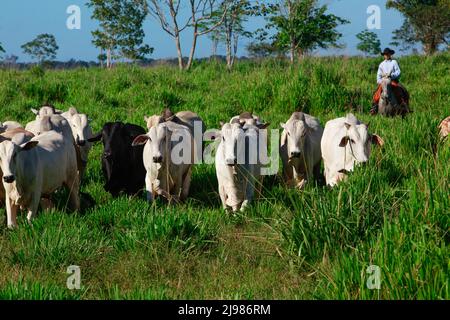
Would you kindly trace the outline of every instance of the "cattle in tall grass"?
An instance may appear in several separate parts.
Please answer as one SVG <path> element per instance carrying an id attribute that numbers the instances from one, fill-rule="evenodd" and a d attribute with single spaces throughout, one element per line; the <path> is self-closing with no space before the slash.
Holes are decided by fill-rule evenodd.
<path id="1" fill-rule="evenodd" d="M 260 130 L 266 129 L 269 124 L 257 124 L 255 119 L 240 122 L 238 118 L 231 123 L 221 123 L 222 128 L 218 137 L 220 141 L 216 152 L 215 165 L 219 188 L 219 194 L 224 210 L 232 210 L 233 212 L 244 211 L 254 199 L 255 195 L 261 186 L 261 157 L 262 148 L 268 148 L 264 138 L 261 138 L 261 134 Z"/>
<path id="2" fill-rule="evenodd" d="M 145 169 L 143 163 L 143 146 L 132 147 L 132 143 L 137 136 L 145 134 L 145 130 L 142 127 L 132 124 L 120 122 L 107 122 L 102 129 L 87 140 L 90 142 L 96 142 L 101 141 L 104 147 L 102 155 L 102 169 L 105 180 L 104 189 L 114 197 L 118 197 L 121 191 L 128 195 L 135 195 L 143 189 L 145 177 Z"/>
<path id="3" fill-rule="evenodd" d="M 3 172 L 3 184 L 5 191 L 7 218 L 7 225 L 11 228 L 17 226 L 16 214 L 19 208 L 28 210 L 27 218 L 29 222 L 36 215 L 41 197 L 49 195 L 64 185 L 69 189 L 70 203 L 73 210 L 78 210 L 80 205 L 79 194 L 79 178 L 75 150 L 72 143 L 64 138 L 62 134 L 52 130 L 41 134 L 28 141 L 24 134 L 16 134 L 11 141 L 7 140 L 0 143 L 0 150 L 1 168 Z"/>
<path id="4" fill-rule="evenodd" d="M 369 133 L 367 125 L 362 123 L 352 114 L 349 114 L 345 117 L 339 118 L 331 120 L 326 123 L 321 142 L 321 150 L 324 163 L 326 183 L 332 187 L 336 185 L 347 177 L 348 173 L 354 170 L 355 165 L 366 163 L 369 159 L 371 152 L 371 144 L 381 146 L 385 143 L 378 135 Z"/>
<path id="5" fill-rule="evenodd" d="M 307 181 L 313 180 L 314 176 L 318 178 L 320 174 L 320 168 L 322 156 L 320 143 L 322 138 L 323 130 L 318 119 L 301 112 L 294 112 L 285 124 L 281 124 L 283 131 L 281 136 L 280 153 L 283 165 L 283 176 L 285 181 L 288 186 L 301 189 L 306 185 Z"/>

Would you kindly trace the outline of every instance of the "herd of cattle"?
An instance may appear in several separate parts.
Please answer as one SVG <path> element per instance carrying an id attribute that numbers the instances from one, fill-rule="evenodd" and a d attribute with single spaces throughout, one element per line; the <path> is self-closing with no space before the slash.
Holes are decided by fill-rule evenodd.
<path id="1" fill-rule="evenodd" d="M 161 114 L 145 118 L 147 130 L 137 125 L 118 122 L 107 122 L 99 133 L 93 134 L 87 115 L 79 113 L 74 107 L 65 112 L 50 106 L 44 106 L 37 110 L 31 109 L 37 117 L 24 127 L 14 121 L 0 122 L 0 174 L 3 178 L 0 187 L 0 197 L 6 207 L 7 225 L 11 228 L 17 226 L 17 209 L 27 210 L 28 222 L 36 215 L 39 205 L 43 207 L 51 205 L 50 196 L 62 187 L 68 187 L 71 210 L 80 210 L 80 183 L 83 178 L 92 144 L 99 141 L 103 143 L 102 169 L 105 180 L 104 188 L 115 197 L 122 193 L 135 195 L 145 188 L 148 202 L 159 196 L 174 202 L 184 201 L 188 197 L 193 165 L 199 163 L 198 158 L 203 158 L 205 126 L 201 118 L 193 112 L 185 111 L 174 114 L 168 109 Z M 317 118 L 295 111 L 285 124 L 281 125 L 283 129 L 279 151 L 283 165 L 283 177 L 288 186 L 303 188 L 307 182 L 319 177 L 322 159 L 324 166 L 324 174 L 327 185 L 334 186 L 344 179 L 358 165 L 368 161 L 372 144 L 381 146 L 385 143 L 378 135 L 370 133 L 367 125 L 361 122 L 352 114 L 328 121 L 323 129 Z M 245 112 L 226 123 L 221 123 L 221 128 L 211 136 L 216 141 L 215 164 L 220 198 L 224 209 L 236 211 L 245 209 L 262 187 L 261 154 L 267 154 L 267 123 L 263 123 L 260 118 L 250 113 Z M 174 161 L 173 155 L 179 143 L 175 136 L 184 137 L 191 141 L 189 145 L 192 150 L 183 161 Z M 441 137 L 446 137 L 450 129 L 450 116 L 440 124 Z M 199 128 L 202 138 L 199 142 L 195 137 Z"/>

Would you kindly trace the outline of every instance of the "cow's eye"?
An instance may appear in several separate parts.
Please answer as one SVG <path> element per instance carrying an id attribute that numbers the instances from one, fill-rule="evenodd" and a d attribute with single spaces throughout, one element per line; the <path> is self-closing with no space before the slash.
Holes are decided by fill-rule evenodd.
<path id="1" fill-rule="evenodd" d="M 355 141 L 352 139 L 350 139 L 350 142 L 353 144 L 355 144 Z"/>
<path id="2" fill-rule="evenodd" d="M 287 132 L 287 135 L 290 136 L 290 134 L 291 133 Z"/>
<path id="3" fill-rule="evenodd" d="M 225 138 L 223 137 L 222 138 L 222 139 L 225 143 Z"/>

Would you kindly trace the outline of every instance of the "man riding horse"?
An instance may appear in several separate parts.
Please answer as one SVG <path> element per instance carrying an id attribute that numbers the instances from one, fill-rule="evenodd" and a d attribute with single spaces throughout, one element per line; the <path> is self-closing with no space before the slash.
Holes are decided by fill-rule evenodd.
<path id="1" fill-rule="evenodd" d="M 389 48 L 385 48 L 380 54 L 384 56 L 384 60 L 379 66 L 377 74 L 377 79 L 378 87 L 373 97 L 373 103 L 370 112 L 373 115 L 377 114 L 379 110 L 380 97 L 382 99 L 383 89 L 383 82 L 385 79 L 389 79 L 389 85 L 393 92 L 394 97 L 397 103 L 389 102 L 399 109 L 396 113 L 400 114 L 409 112 L 409 95 L 407 91 L 399 82 L 401 71 L 397 61 L 391 58 L 395 51 Z"/>

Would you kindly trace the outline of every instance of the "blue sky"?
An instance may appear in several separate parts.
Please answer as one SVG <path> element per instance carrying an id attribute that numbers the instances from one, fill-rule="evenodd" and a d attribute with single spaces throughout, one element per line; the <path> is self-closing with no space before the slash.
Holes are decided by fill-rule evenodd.
<path id="1" fill-rule="evenodd" d="M 91 10 L 85 6 L 86 0 L 2 0 L 0 6 L 0 40 L 7 54 L 16 54 L 21 62 L 31 60 L 23 54 L 20 46 L 41 33 L 50 33 L 54 34 L 60 48 L 57 59 L 64 61 L 72 58 L 83 60 L 95 60 L 99 52 L 91 43 L 92 38 L 91 33 L 97 26 L 97 22 L 90 19 Z M 355 35 L 366 27 L 366 21 L 369 15 L 365 12 L 370 5 L 378 5 L 381 10 L 381 30 L 371 30 L 378 34 L 383 47 L 387 46 L 391 39 L 392 31 L 401 26 L 403 19 L 401 14 L 394 10 L 387 10 L 385 6 L 386 0 L 323 0 L 319 3 L 327 4 L 331 13 L 350 20 L 350 24 L 340 27 L 343 37 L 340 41 L 347 46 L 339 50 L 333 49 L 319 51 L 315 54 L 345 54 L 350 55 L 359 54 L 356 48 L 357 40 Z M 146 34 L 146 42 L 155 49 L 150 58 L 163 58 L 176 56 L 175 46 L 172 39 L 164 32 L 154 18 L 149 17 L 144 26 Z M 81 9 L 81 30 L 69 30 L 66 26 L 66 21 L 69 15 L 65 12 L 70 5 L 78 5 Z M 196 57 L 210 56 L 211 51 L 211 44 L 207 37 L 203 35 L 198 44 Z M 187 55 L 190 48 L 191 33 L 188 29 L 182 36 L 183 53 Z M 264 18 L 251 18 L 247 24 L 248 30 L 252 31 L 264 25 Z M 240 47 L 239 55 L 246 55 L 245 46 L 247 41 L 243 40 Z M 220 47 L 219 54 L 225 50 Z"/>

